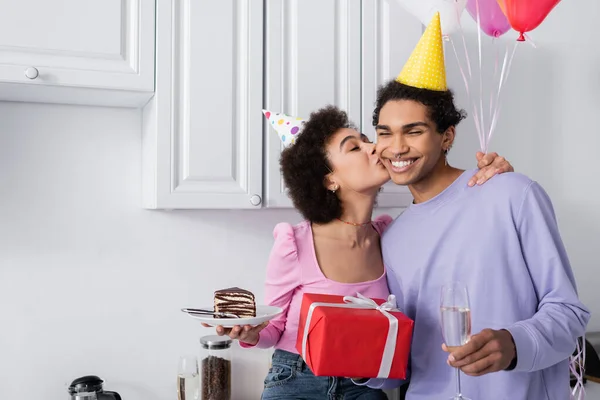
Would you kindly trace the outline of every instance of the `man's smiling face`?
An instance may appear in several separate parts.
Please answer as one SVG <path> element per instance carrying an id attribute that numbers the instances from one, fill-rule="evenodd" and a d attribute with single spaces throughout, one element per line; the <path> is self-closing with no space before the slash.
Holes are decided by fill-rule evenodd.
<path id="1" fill-rule="evenodd" d="M 401 185 L 409 185 L 417 183 L 429 175 L 443 157 L 443 145 L 447 135 L 438 133 L 435 124 L 429 117 L 427 107 L 419 102 L 408 100 L 390 100 L 380 110 L 378 122 L 376 126 L 377 136 L 377 142 L 376 151 L 389 173 L 394 183 Z"/>

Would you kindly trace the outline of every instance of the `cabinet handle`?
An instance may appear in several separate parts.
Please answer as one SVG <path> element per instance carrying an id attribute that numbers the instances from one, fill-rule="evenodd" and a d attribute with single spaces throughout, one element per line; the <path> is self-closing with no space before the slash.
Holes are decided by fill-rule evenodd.
<path id="1" fill-rule="evenodd" d="M 39 75 L 39 71 L 34 67 L 28 67 L 25 71 L 25 76 L 29 79 L 33 80 L 37 78 Z"/>
<path id="2" fill-rule="evenodd" d="M 257 206 L 261 204 L 261 200 L 262 201 L 260 196 L 255 194 L 251 196 L 250 201 L 253 206 Z"/>

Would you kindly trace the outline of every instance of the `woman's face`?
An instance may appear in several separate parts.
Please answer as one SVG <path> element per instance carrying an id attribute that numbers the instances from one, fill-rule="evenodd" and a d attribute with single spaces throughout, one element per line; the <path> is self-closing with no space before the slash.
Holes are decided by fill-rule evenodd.
<path id="1" fill-rule="evenodd" d="M 353 129 L 345 128 L 335 133 L 326 148 L 332 169 L 327 186 L 329 190 L 338 186 L 342 192 L 349 189 L 356 192 L 376 194 L 380 187 L 390 179 L 387 169 L 383 166 L 375 152 L 375 145 L 363 134 Z"/>

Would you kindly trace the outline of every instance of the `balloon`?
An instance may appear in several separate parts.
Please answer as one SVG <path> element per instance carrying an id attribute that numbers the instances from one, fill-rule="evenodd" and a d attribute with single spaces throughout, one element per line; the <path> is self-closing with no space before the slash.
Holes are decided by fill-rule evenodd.
<path id="1" fill-rule="evenodd" d="M 444 36 L 452 33 L 460 28 L 460 18 L 466 6 L 467 0 L 397 0 L 407 11 L 415 16 L 426 26 L 430 23 L 436 12 L 440 12 L 442 31 Z"/>
<path id="2" fill-rule="evenodd" d="M 506 16 L 506 10 L 505 5 L 503 0 L 497 0 L 497 2 L 503 14 Z"/>
<path id="3" fill-rule="evenodd" d="M 552 10 L 561 0 L 497 0 L 499 4 L 503 9 L 512 27 L 521 34 L 517 41 L 525 41 L 524 34 L 537 28 Z"/>
<path id="4" fill-rule="evenodd" d="M 468 12 L 476 22 L 479 14 L 480 29 L 489 36 L 497 38 L 507 32 L 511 27 L 507 18 L 502 11 L 498 1 L 494 0 L 468 0 L 466 8 Z"/>

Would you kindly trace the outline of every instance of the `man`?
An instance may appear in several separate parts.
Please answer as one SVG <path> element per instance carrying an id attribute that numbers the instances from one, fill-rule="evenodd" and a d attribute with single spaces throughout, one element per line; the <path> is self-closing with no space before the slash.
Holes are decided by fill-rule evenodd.
<path id="1" fill-rule="evenodd" d="M 565 400 L 569 398 L 569 358 L 575 348 L 577 338 L 584 334 L 590 313 L 578 298 L 574 277 L 560 236 L 551 202 L 541 186 L 523 175 L 508 173 L 496 176 L 489 183 L 465 190 L 474 171 L 463 171 L 449 166 L 445 157 L 454 142 L 456 125 L 464 118 L 464 113 L 455 108 L 452 94 L 446 86 L 438 15 L 428 27 L 411 58 L 397 79 L 380 89 L 373 118 L 377 133 L 377 152 L 395 184 L 408 185 L 415 201 L 387 230 L 382 239 L 382 249 L 391 291 L 396 295 L 400 307 L 415 323 L 411 355 L 411 376 L 407 394 L 409 400 L 448 399 L 456 393 L 455 367 L 461 370 L 462 394 L 471 399 Z M 471 308 L 471 338 L 465 345 L 450 349 L 444 346 L 440 323 L 440 292 L 442 285 L 460 280 L 468 288 Z M 368 386 L 380 386 L 380 380 L 370 380 Z"/>

